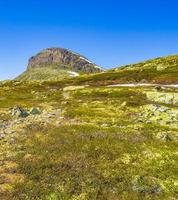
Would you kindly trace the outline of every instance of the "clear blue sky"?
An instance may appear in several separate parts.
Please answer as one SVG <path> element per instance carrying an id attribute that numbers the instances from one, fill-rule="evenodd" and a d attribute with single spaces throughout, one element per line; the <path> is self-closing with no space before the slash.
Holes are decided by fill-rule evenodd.
<path id="1" fill-rule="evenodd" d="M 178 54 L 178 1 L 174 0 L 82 0 L 20 0 L 0 0 L 0 79 L 12 78 L 19 74 L 26 69 L 28 58 L 43 49 L 49 47 L 65 47 L 84 55 L 94 62 L 101 66 L 108 68 L 115 67 L 120 65 L 132 63 L 151 58 L 172 54 Z"/>

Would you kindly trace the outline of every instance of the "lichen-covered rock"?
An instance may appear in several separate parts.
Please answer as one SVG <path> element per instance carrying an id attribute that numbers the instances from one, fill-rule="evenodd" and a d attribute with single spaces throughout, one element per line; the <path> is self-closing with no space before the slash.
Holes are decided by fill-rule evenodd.
<path id="1" fill-rule="evenodd" d="M 42 113 L 42 111 L 38 108 L 33 108 L 30 110 L 30 114 L 34 115 L 38 115 Z"/>
<path id="2" fill-rule="evenodd" d="M 140 118 L 146 120 L 147 123 L 155 123 L 163 125 L 165 125 L 169 126 L 173 128 L 178 128 L 178 109 L 172 108 L 171 108 L 164 106 L 153 104 L 149 104 L 151 105 L 146 105 L 142 106 L 142 113 Z"/>
<path id="3" fill-rule="evenodd" d="M 163 141 L 171 141 L 175 140 L 173 136 L 172 136 L 167 133 L 163 133 L 165 132 L 161 133 L 158 133 L 156 137 L 158 138 L 156 139 L 159 139 Z"/>
<path id="4" fill-rule="evenodd" d="M 158 185 L 158 180 L 156 178 L 152 177 L 146 177 L 140 176 L 136 176 L 134 180 L 132 182 L 133 187 L 132 185 L 133 192 L 134 191 L 141 193 L 154 194 L 159 194 L 163 192 L 163 190 L 159 184 Z"/>
<path id="5" fill-rule="evenodd" d="M 169 104 L 173 104 L 177 105 L 178 103 L 178 93 L 174 92 L 161 92 L 149 91 L 151 92 L 146 92 L 147 99 L 153 101 L 163 103 Z"/>
<path id="6" fill-rule="evenodd" d="M 163 71 L 169 66 L 167 66 L 164 64 L 158 64 L 156 69 L 158 70 L 156 71 Z"/>
<path id="7" fill-rule="evenodd" d="M 14 107 L 12 110 L 12 114 L 13 116 L 22 117 L 27 117 L 29 114 L 27 111 L 22 108 L 17 106 L 18 107 Z"/>

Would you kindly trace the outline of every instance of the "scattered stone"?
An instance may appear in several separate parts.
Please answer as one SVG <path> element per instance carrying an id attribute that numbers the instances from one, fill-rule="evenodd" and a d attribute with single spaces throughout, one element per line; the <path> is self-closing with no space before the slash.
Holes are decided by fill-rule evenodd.
<path id="1" fill-rule="evenodd" d="M 157 91 L 163 91 L 163 88 L 160 86 L 156 86 L 155 89 Z"/>
<path id="2" fill-rule="evenodd" d="M 151 104 L 147 105 L 143 105 L 141 111 L 142 111 L 142 115 L 139 115 L 139 119 L 142 120 L 143 120 L 147 123 L 155 123 L 163 125 L 170 126 L 173 128 L 178 128 L 178 110 L 173 108 L 171 108 L 164 106 L 154 104 Z"/>
<path id="3" fill-rule="evenodd" d="M 5 138 L 6 134 L 5 133 L 1 133 L 0 135 L 0 139 L 1 139 Z"/>
<path id="4" fill-rule="evenodd" d="M 12 116 L 15 116 L 24 118 L 28 116 L 29 114 L 27 111 L 22 108 L 17 106 L 18 107 L 14 107 L 12 111 Z"/>
<path id="5" fill-rule="evenodd" d="M 173 140 L 173 136 L 172 138 L 168 133 L 160 133 L 162 134 L 158 134 L 157 137 L 157 138 L 161 140 L 165 141 L 169 142 L 167 141 L 172 141 Z"/>
<path id="6" fill-rule="evenodd" d="M 30 114 L 35 115 L 39 115 L 43 112 L 38 108 L 33 108 L 30 110 Z"/>
<path id="7" fill-rule="evenodd" d="M 156 71 L 163 71 L 169 66 L 162 64 L 158 64 L 156 69 L 158 70 Z"/>
<path id="8" fill-rule="evenodd" d="M 159 186 L 157 182 L 154 177 L 149 177 L 137 176 L 132 182 L 133 186 L 132 187 L 133 191 L 135 191 L 140 193 L 155 194 L 159 194 L 163 192 L 163 190 L 160 185 Z"/>
<path id="9" fill-rule="evenodd" d="M 63 94 L 63 98 L 66 100 L 70 99 L 70 92 L 65 91 L 67 92 L 65 92 L 64 90 Z"/>
<path id="10" fill-rule="evenodd" d="M 161 103 L 169 104 L 178 105 L 178 93 L 174 92 L 164 92 L 160 91 L 163 89 L 159 86 L 156 87 L 160 89 L 157 89 L 157 91 L 154 91 L 146 92 L 146 95 L 148 100 L 156 102 Z"/>
<path id="11" fill-rule="evenodd" d="M 125 100 L 121 105 L 121 107 L 125 107 L 127 104 L 127 102 Z"/>

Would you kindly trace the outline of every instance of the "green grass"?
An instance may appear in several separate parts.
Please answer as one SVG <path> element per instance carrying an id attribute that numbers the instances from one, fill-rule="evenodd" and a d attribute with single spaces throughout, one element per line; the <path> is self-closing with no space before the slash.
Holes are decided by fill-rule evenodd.
<path id="1" fill-rule="evenodd" d="M 68 72 L 66 72 L 71 70 L 71 68 L 70 67 L 64 66 L 60 66 L 60 70 L 59 67 L 54 65 L 55 66 L 50 66 L 38 68 L 33 69 L 33 68 L 26 71 L 16 78 L 17 82 L 18 80 L 22 81 L 26 81 L 41 80 L 62 80 L 70 77 Z"/>
<path id="2" fill-rule="evenodd" d="M 143 128 L 139 133 L 133 130 L 126 132 L 117 128 L 103 128 L 93 125 L 74 125 L 70 126 L 66 125 L 56 129 L 52 128 L 42 131 L 29 129 L 27 132 L 28 139 L 21 140 L 21 144 L 25 149 L 20 152 L 16 157 L 18 165 L 17 172 L 25 176 L 24 182 L 15 184 L 13 195 L 19 199 L 94 199 L 100 200 L 107 199 L 165 199 L 176 195 L 176 188 L 174 185 L 177 176 L 176 167 L 176 158 L 174 152 L 176 152 L 176 146 L 175 142 L 169 143 L 162 142 L 154 139 L 153 134 L 147 126 L 147 130 Z"/>
<path id="3" fill-rule="evenodd" d="M 3 86 L 0 87 L 0 108 L 11 108 L 17 105 L 24 107 L 29 107 L 38 106 L 41 104 L 49 103 L 53 103 L 53 101 L 60 100 L 61 96 L 61 92 L 56 92 L 52 86 L 51 88 L 47 85 L 45 85 L 35 81 L 33 82 L 24 82 L 20 83 L 11 81 L 13 82 L 9 82 Z"/>

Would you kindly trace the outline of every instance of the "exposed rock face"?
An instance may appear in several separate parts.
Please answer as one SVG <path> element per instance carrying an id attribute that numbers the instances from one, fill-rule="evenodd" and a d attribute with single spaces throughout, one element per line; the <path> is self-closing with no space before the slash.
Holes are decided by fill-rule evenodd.
<path id="1" fill-rule="evenodd" d="M 174 108 L 172 108 L 165 106 L 153 104 L 149 104 L 151 105 L 146 105 L 142 106 L 143 113 L 140 113 L 141 119 L 145 119 L 143 120 L 147 122 L 145 123 L 154 123 L 159 124 L 164 126 L 168 126 L 172 128 L 178 128 L 178 110 Z"/>
<path id="2" fill-rule="evenodd" d="M 37 54 L 37 55 L 30 58 L 28 66 L 28 70 L 33 68 L 37 68 L 49 66 L 62 67 L 66 67 L 64 66 L 70 67 L 73 71 L 77 72 L 90 73 L 94 73 L 103 71 L 104 70 L 91 62 L 86 58 L 80 55 L 66 49 L 60 48 L 48 48 Z"/>
<path id="3" fill-rule="evenodd" d="M 151 92 L 146 92 L 147 99 L 151 101 L 155 101 L 155 102 L 167 104 L 174 105 L 178 105 L 178 93 L 174 92 L 159 92 L 149 91 Z"/>

